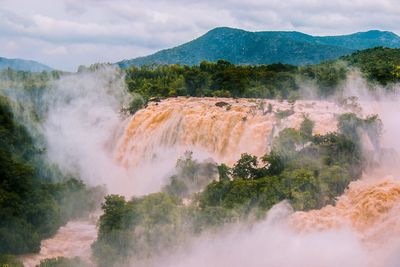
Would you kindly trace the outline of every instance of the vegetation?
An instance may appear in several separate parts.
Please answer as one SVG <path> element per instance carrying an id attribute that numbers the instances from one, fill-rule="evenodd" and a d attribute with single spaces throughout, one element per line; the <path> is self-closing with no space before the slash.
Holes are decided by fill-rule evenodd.
<path id="1" fill-rule="evenodd" d="M 52 183 L 50 177 L 42 177 L 40 169 L 45 165 L 41 159 L 41 151 L 36 148 L 31 137 L 25 128 L 16 121 L 10 107 L 10 102 L 6 97 L 0 96 L 0 218 L 0 254 L 19 254 L 39 251 L 41 240 L 54 234 L 58 228 L 69 220 L 82 215 L 96 207 L 104 192 L 99 188 L 88 189 L 82 182 L 70 177 L 59 177 L 62 183 Z"/>
<path id="2" fill-rule="evenodd" d="M 102 207 L 104 212 L 100 220 L 98 239 L 92 248 L 100 266 L 116 266 L 128 258 L 139 259 L 151 258 L 163 248 L 173 247 L 190 235 L 212 230 L 227 223 L 263 217 L 268 209 L 282 200 L 288 200 L 296 210 L 309 210 L 333 203 L 335 198 L 343 192 L 349 182 L 359 177 L 362 171 L 370 163 L 361 153 L 360 134 L 367 134 L 375 147 L 379 149 L 380 120 L 375 116 L 362 119 L 349 112 L 339 117 L 338 132 L 321 135 L 312 135 L 314 123 L 306 116 L 299 130 L 284 129 L 274 141 L 272 152 L 260 158 L 245 153 L 232 167 L 212 162 L 197 162 L 190 153 L 178 161 L 175 173 L 164 187 L 162 192 L 128 200 L 116 195 L 107 196 Z M 126 84 L 133 97 L 132 103 L 121 111 L 133 114 L 150 101 L 157 101 L 161 98 L 173 96 L 201 96 L 287 99 L 292 103 L 298 99 L 301 82 L 315 84 L 319 95 L 324 96 L 332 95 L 344 82 L 349 72 L 349 66 L 358 67 L 369 82 L 388 86 L 400 80 L 400 49 L 375 48 L 344 57 L 340 60 L 299 67 L 280 63 L 254 66 L 234 65 L 221 59 L 215 63 L 205 62 L 192 66 L 171 65 L 132 67 L 126 69 Z M 69 220 L 85 215 L 97 205 L 103 194 L 102 188 L 88 188 L 76 178 L 61 174 L 57 167 L 50 167 L 43 160 L 42 153 L 26 129 L 13 114 L 11 108 L 15 103 L 5 96 L 0 96 L 0 217 L 0 265 L 21 266 L 21 262 L 9 255 L 35 252 L 39 250 L 41 240 L 54 234 L 58 228 Z M 22 89 L 31 96 L 40 97 L 42 88 L 49 88 L 53 81 L 66 74 L 54 71 L 34 73 L 13 70 L 8 68 L 0 71 L 0 89 L 13 93 L 10 88 Z M 81 264 L 79 259 L 56 258 L 43 261 L 40 266 L 75 266 Z M 293 110 L 274 110 L 271 104 L 266 107 L 264 101 L 258 101 L 259 109 L 266 113 L 274 113 L 279 119 L 293 115 Z M 96 65 L 89 68 L 80 68 L 81 72 L 95 70 L 100 66 Z M 218 105 L 229 110 L 230 106 L 221 100 Z M 358 107 L 346 100 L 344 104 Z"/>
<path id="3" fill-rule="evenodd" d="M 354 114 L 344 114 L 339 119 L 339 128 L 340 132 L 323 135 L 312 136 L 312 122 L 306 117 L 298 131 L 290 128 L 283 130 L 275 141 L 272 152 L 261 159 L 261 164 L 255 156 L 243 154 L 241 158 L 232 168 L 232 179 L 212 182 L 202 193 L 200 199 L 200 207 L 207 207 L 214 206 L 218 207 L 243 209 L 244 204 L 246 210 L 257 209 L 268 210 L 273 205 L 285 199 L 289 200 L 296 210 L 306 210 L 320 208 L 328 204 L 332 204 L 335 197 L 343 193 L 349 182 L 359 177 L 367 159 L 362 157 L 359 136 L 360 131 L 370 132 L 371 140 L 376 140 L 380 132 L 380 122 L 375 116 L 364 119 L 357 118 Z"/>
<path id="4" fill-rule="evenodd" d="M 176 174 L 170 177 L 170 182 L 162 190 L 170 195 L 184 197 L 199 191 L 207 185 L 213 178 L 217 176 L 218 169 L 213 161 L 199 162 L 192 158 L 192 152 L 187 151 L 183 158 L 179 159 L 176 165 Z"/>
<path id="5" fill-rule="evenodd" d="M 400 81 L 400 49 L 395 49 L 379 47 L 356 52 L 349 56 L 342 58 L 347 61 L 352 66 L 359 68 L 364 75 L 368 80 L 376 81 L 383 85 L 394 83 Z"/>
<path id="6" fill-rule="evenodd" d="M 192 159 L 190 154 L 178 161 L 178 173 L 186 173 L 180 178 L 172 177 L 164 192 L 151 194 L 140 198 L 134 198 L 127 201 L 124 197 L 115 195 L 107 196 L 102 208 L 104 212 L 100 219 L 98 239 L 92 247 L 99 266 L 120 266 L 131 260 L 146 260 L 159 255 L 161 250 L 166 253 L 178 244 L 182 244 L 189 237 L 205 231 L 212 231 L 225 224 L 241 220 L 251 220 L 255 218 L 263 218 L 270 208 L 281 201 L 288 200 L 295 210 L 309 210 L 333 203 L 336 197 L 342 193 L 351 181 L 358 178 L 369 161 L 362 156 L 359 135 L 363 132 L 369 134 L 373 138 L 378 137 L 382 125 L 376 115 L 362 120 L 353 114 L 345 114 L 339 117 L 339 132 L 322 135 L 312 135 L 313 122 L 306 116 L 299 130 L 289 128 L 282 131 L 275 140 L 272 151 L 260 158 L 244 153 L 232 168 L 222 164 L 217 167 L 219 179 L 215 179 L 200 192 L 189 194 L 186 188 L 188 179 L 192 184 L 200 177 L 196 174 L 201 169 L 209 168 Z M 214 172 L 209 172 L 209 180 L 213 178 Z"/>
<path id="7" fill-rule="evenodd" d="M 21 261 L 18 260 L 15 256 L 11 255 L 0 255 L 0 266 L 3 267 L 24 267 L 24 266 Z"/>
<path id="8" fill-rule="evenodd" d="M 221 59 L 215 63 L 202 62 L 198 65 L 189 66 L 171 65 L 132 67 L 126 69 L 126 82 L 130 92 L 140 95 L 146 100 L 155 97 L 194 96 L 234 97 L 257 98 L 266 98 L 287 99 L 292 102 L 299 98 L 299 84 L 305 83 L 314 84 L 320 96 L 328 96 L 333 94 L 343 85 L 352 66 L 359 68 L 370 82 L 386 85 L 399 81 L 400 77 L 400 49 L 380 48 L 375 48 L 358 52 L 335 61 L 331 61 L 315 65 L 309 65 L 300 67 L 282 64 L 260 65 L 256 66 L 234 65 Z M 133 107 L 134 112 L 139 107 L 144 105 L 144 101 L 135 100 Z"/>
<path id="9" fill-rule="evenodd" d="M 5 68 L 7 69 L 0 70 L 0 78 L 1 82 L 0 85 L 0 89 L 4 90 L 5 89 L 7 90 L 11 88 L 16 89 L 25 89 L 27 93 L 35 90 L 41 90 L 49 86 L 53 80 L 59 79 L 61 75 L 65 75 L 66 74 L 58 71 L 44 72 L 46 71 L 34 73 L 36 72 L 19 71 L 9 68 Z"/>
<path id="10" fill-rule="evenodd" d="M 242 97 L 257 98 L 288 98 L 290 93 L 299 89 L 296 80 L 300 72 L 298 67 L 281 64 L 277 64 L 257 66 L 242 66 L 234 65 L 226 61 L 221 60 L 216 63 L 203 62 L 199 65 L 189 67 L 176 65 L 147 67 L 132 67 L 126 70 L 126 82 L 130 91 L 141 95 L 146 99 L 153 97 L 192 96 Z"/>
<path id="11" fill-rule="evenodd" d="M 224 27 L 220 27 L 212 30 L 200 37 L 194 40 L 170 49 L 163 50 L 151 55 L 134 59 L 124 61 L 116 63 L 125 68 L 132 65 L 139 66 L 157 64 L 170 64 L 193 65 L 199 64 L 203 60 L 214 62 L 220 59 L 223 59 L 239 65 L 247 64 L 251 65 L 268 64 L 281 62 L 281 63 L 297 65 L 313 64 L 317 64 L 323 61 L 332 60 L 344 55 L 347 55 L 357 50 L 370 48 L 379 46 L 392 47 L 400 47 L 400 37 L 393 33 L 389 32 L 375 31 L 361 32 L 347 35 L 318 37 L 309 35 L 299 32 L 284 32 L 278 31 L 256 32 L 250 32 L 238 29 Z"/>
<path id="12" fill-rule="evenodd" d="M 38 266 L 39 267 L 88 267 L 91 265 L 89 265 L 79 258 L 77 257 L 73 258 L 57 257 L 58 258 L 54 258 L 42 260 Z"/>

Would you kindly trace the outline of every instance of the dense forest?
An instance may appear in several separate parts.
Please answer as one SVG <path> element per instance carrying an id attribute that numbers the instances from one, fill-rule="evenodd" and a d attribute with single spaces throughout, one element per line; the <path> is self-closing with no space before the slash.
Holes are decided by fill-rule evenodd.
<path id="1" fill-rule="evenodd" d="M 364 77 L 370 82 L 385 86 L 389 86 L 400 81 L 400 49 L 378 47 L 356 52 L 350 55 L 334 60 L 315 65 L 297 66 L 277 63 L 268 65 L 235 65 L 223 60 L 213 63 L 205 61 L 193 66 L 177 65 L 156 65 L 137 67 L 133 66 L 123 71 L 126 73 L 126 84 L 129 90 L 135 97 L 129 108 L 132 112 L 144 105 L 149 100 L 158 98 L 180 96 L 238 97 L 253 98 L 298 99 L 301 95 L 299 91 L 302 86 L 315 87 L 317 96 L 323 97 L 331 95 L 341 88 L 348 75 L 354 68 L 359 69 Z M 21 88 L 28 90 L 34 90 L 49 87 L 54 80 L 58 79 L 63 75 L 70 75 L 72 74 L 58 71 L 34 73 L 9 69 L 0 70 L 0 89 Z M 77 72 L 94 71 L 102 65 L 95 64 L 89 67 L 80 67 Z"/>
<path id="2" fill-rule="evenodd" d="M 130 92 L 135 93 L 136 97 L 129 109 L 133 113 L 151 98 L 158 97 L 191 96 L 226 97 L 265 98 L 286 99 L 295 100 L 301 96 L 301 87 L 310 87 L 315 88 L 315 94 L 320 97 L 332 96 L 344 83 L 349 73 L 355 68 L 360 69 L 362 74 L 369 82 L 387 86 L 400 81 L 400 49 L 382 48 L 375 48 L 357 52 L 349 56 L 343 57 L 337 60 L 322 63 L 317 65 L 295 66 L 284 64 L 277 64 L 253 66 L 245 65 L 234 65 L 222 59 L 215 63 L 205 62 L 192 66 L 168 65 L 158 65 L 138 67 L 132 66 L 126 70 L 126 83 Z"/>
<path id="3" fill-rule="evenodd" d="M 347 61 L 350 65 L 359 68 L 364 75 L 365 78 L 371 81 L 375 81 L 382 85 L 389 85 L 400 81 L 400 49 L 396 49 L 384 48 L 380 47 L 366 50 L 359 51 L 351 55 L 343 57 L 343 60 Z"/>
<path id="4" fill-rule="evenodd" d="M 299 84 L 303 81 L 310 80 L 314 81 L 318 84 L 319 91 L 322 95 L 326 95 L 332 92 L 346 77 L 346 69 L 343 64 L 335 63 L 328 63 L 321 65 L 304 67 L 300 67 L 282 64 L 276 64 L 256 66 L 246 66 L 234 65 L 226 61 L 221 60 L 215 63 L 203 62 L 197 66 L 186 66 L 172 65 L 168 66 L 132 67 L 126 70 L 127 74 L 127 84 L 130 91 L 137 93 L 146 98 L 153 97 L 196 96 L 234 97 L 257 98 L 276 98 L 287 99 L 293 97 L 298 97 Z"/>
<path id="5" fill-rule="evenodd" d="M 359 32 L 347 35 L 331 36 L 313 36 L 301 32 L 291 31 L 271 31 L 251 32 L 239 29 L 224 27 L 219 27 L 211 30 L 205 34 L 191 41 L 169 49 L 162 50 L 150 55 L 121 61 L 117 63 L 120 67 L 125 68 L 132 66 L 141 66 L 155 64 L 163 64 L 198 65 L 202 61 L 215 62 L 220 59 L 224 59 L 234 64 L 256 65 L 263 64 L 282 63 L 296 65 L 317 64 L 326 61 L 336 59 L 341 56 L 350 54 L 358 50 L 381 46 L 385 47 L 400 48 L 400 37 L 392 32 L 373 30 L 365 32 Z"/>
<path id="6" fill-rule="evenodd" d="M 0 214 L 1 218 L 0 225 L 0 267 L 7 263 L 11 266 L 18 266 L 19 262 L 7 254 L 18 254 L 38 252 L 40 248 L 40 241 L 55 234 L 59 227 L 65 224 L 70 220 L 88 213 L 98 206 L 104 194 L 102 188 L 88 188 L 79 180 L 73 177 L 63 175 L 56 167 L 47 165 L 42 157 L 43 151 L 36 146 L 32 137 L 24 126 L 16 118 L 12 111 L 10 99 L 0 95 Z"/>

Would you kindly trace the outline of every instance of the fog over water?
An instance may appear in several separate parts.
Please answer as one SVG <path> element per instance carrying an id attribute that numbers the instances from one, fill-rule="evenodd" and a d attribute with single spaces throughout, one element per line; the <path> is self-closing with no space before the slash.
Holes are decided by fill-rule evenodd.
<path id="1" fill-rule="evenodd" d="M 271 116 L 260 116 L 260 110 L 252 111 L 253 102 L 245 100 L 179 98 L 151 104 L 132 117 L 121 114 L 121 109 L 129 100 L 123 76 L 118 69 L 110 67 L 91 72 L 62 77 L 45 96 L 47 113 L 43 126 L 48 159 L 67 173 L 77 175 L 91 185 L 105 185 L 108 192 L 129 196 L 158 192 L 166 182 L 166 177 L 173 173 L 176 161 L 186 150 L 193 150 L 195 158 L 204 159 L 211 157 L 216 161 L 231 164 L 246 150 L 260 156 L 268 150 L 273 137 L 284 127 L 298 127 L 304 114 L 308 114 L 316 123 L 315 131 L 322 134 L 336 130 L 335 119 L 344 109 L 331 101 L 321 100 L 297 101 L 294 105 L 295 114 L 286 119 L 277 121 Z M 352 183 L 346 193 L 338 199 L 337 205 L 306 213 L 294 212 L 288 203 L 282 202 L 272 208 L 265 219 L 252 225 L 233 224 L 217 233 L 205 233 L 194 238 L 171 254 L 146 262 L 133 262 L 131 266 L 231 266 L 236 267 L 281 266 L 308 267 L 327 266 L 348 266 L 395 267 L 398 262 L 399 242 L 389 238 L 400 234 L 400 224 L 398 218 L 400 211 L 400 187 L 397 155 L 400 151 L 400 128 L 397 117 L 400 112 L 400 100 L 398 95 L 383 93 L 383 89 L 377 87 L 373 94 L 367 93 L 365 82 L 355 74 L 349 78 L 344 90 L 344 96 L 358 96 L 362 115 L 378 114 L 384 125 L 382 150 L 378 151 L 370 144 L 366 144 L 367 150 L 381 163 L 380 167 L 365 174 L 361 180 Z M 89 253 L 88 232 L 95 239 L 95 223 L 86 231 L 75 231 L 88 221 L 68 223 L 55 237 L 42 243 L 41 257 L 69 252 L 68 247 L 80 247 L 79 255 Z M 289 108 L 289 103 L 267 100 L 276 110 Z M 232 105 L 230 110 L 214 106 L 217 101 L 226 101 Z M 65 250 L 54 253 L 47 246 L 65 246 Z M 244 115 L 249 119 L 243 122 Z"/>

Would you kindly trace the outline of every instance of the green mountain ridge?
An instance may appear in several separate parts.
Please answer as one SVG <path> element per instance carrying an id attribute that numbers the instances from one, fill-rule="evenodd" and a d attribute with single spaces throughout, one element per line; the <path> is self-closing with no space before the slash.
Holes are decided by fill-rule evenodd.
<path id="1" fill-rule="evenodd" d="M 54 70 L 54 69 L 46 65 L 32 60 L 18 59 L 12 59 L 1 57 L 0 58 L 0 70 L 4 69 L 9 68 L 20 71 L 39 72 L 46 71 L 50 71 Z"/>
<path id="2" fill-rule="evenodd" d="M 400 37 L 391 32 L 374 30 L 346 35 L 332 36 L 314 36 L 294 31 L 273 31 L 251 32 L 243 30 L 224 27 L 220 27 L 212 30 L 200 37 L 191 41 L 173 48 L 162 50 L 151 55 L 128 60 L 124 60 L 116 63 L 121 67 L 125 68 L 133 65 L 137 66 L 157 64 L 170 64 L 193 65 L 199 64 L 202 60 L 214 62 L 220 59 L 226 60 L 234 64 L 251 65 L 279 63 L 297 65 L 316 64 L 324 61 L 331 60 L 347 55 L 359 50 L 381 46 L 385 47 L 396 48 L 400 48 Z"/>

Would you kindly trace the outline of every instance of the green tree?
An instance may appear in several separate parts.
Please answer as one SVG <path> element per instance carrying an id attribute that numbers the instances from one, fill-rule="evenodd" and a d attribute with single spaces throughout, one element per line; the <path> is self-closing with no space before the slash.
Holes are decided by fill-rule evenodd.
<path id="1" fill-rule="evenodd" d="M 315 122 L 311 120 L 310 120 L 308 116 L 305 116 L 300 126 L 299 132 L 301 137 L 306 141 L 311 140 L 313 131 L 315 124 Z"/>
<path id="2" fill-rule="evenodd" d="M 258 160 L 256 156 L 253 156 L 246 153 L 245 153 L 241 155 L 241 158 L 237 161 L 233 167 L 232 171 L 232 175 L 234 178 L 251 179 L 255 179 L 259 177 L 258 164 Z"/>

